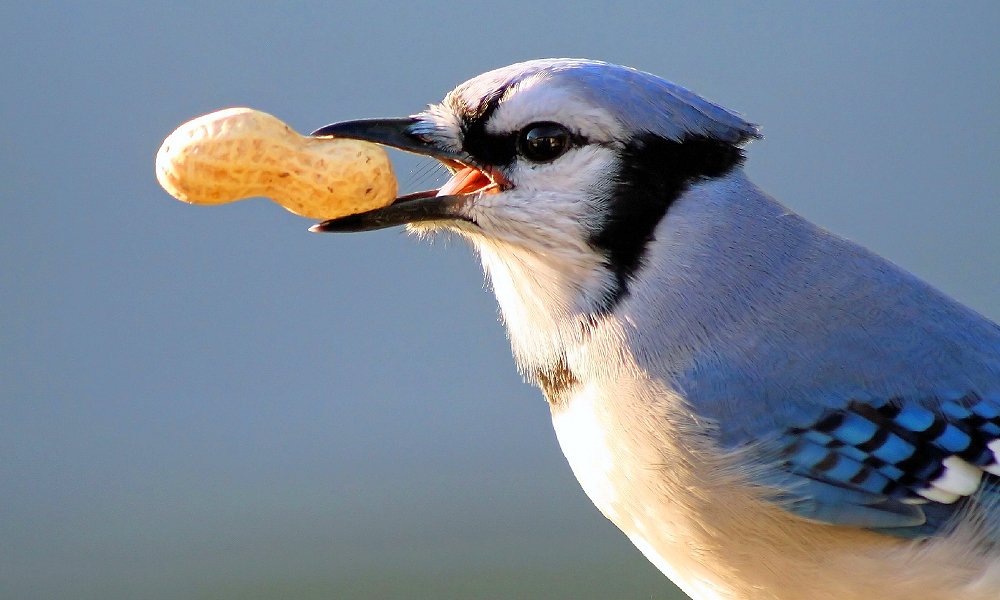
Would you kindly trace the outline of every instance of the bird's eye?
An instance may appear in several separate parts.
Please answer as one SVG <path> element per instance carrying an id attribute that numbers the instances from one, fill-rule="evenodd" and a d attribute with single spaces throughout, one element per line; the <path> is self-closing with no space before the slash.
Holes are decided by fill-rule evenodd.
<path id="1" fill-rule="evenodd" d="M 522 129 L 519 135 L 517 145 L 519 153 L 530 161 L 540 163 L 552 161 L 562 155 L 570 148 L 572 141 L 572 135 L 564 126 L 553 122 L 542 122 L 531 124 Z"/>

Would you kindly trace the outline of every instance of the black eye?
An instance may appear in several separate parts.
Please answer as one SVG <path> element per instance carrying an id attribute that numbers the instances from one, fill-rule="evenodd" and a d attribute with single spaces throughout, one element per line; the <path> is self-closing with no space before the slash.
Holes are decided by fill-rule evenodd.
<path id="1" fill-rule="evenodd" d="M 518 137 L 517 146 L 518 152 L 528 160 L 539 163 L 552 161 L 562 155 L 570 148 L 572 141 L 572 135 L 564 126 L 553 122 L 542 122 L 531 124 L 522 129 Z"/>

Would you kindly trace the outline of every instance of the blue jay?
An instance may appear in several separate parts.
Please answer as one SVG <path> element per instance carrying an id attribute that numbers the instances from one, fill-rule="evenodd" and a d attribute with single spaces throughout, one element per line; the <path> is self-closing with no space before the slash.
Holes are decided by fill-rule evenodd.
<path id="1" fill-rule="evenodd" d="M 453 174 L 441 189 L 401 197 L 388 207 L 315 225 L 314 231 L 362 231 L 404 224 L 419 232 L 450 230 L 470 240 L 481 259 L 497 298 L 517 365 L 547 398 L 559 443 L 586 494 L 658 568 L 694 599 L 999 599 L 1000 579 L 1000 327 L 871 252 L 811 224 L 757 188 L 744 174 L 744 144 L 759 137 L 757 126 L 673 83 L 634 69 L 589 60 L 550 59 L 525 62 L 485 73 L 458 86 L 439 103 L 412 117 L 341 122 L 313 132 L 375 142 L 439 159 Z"/>

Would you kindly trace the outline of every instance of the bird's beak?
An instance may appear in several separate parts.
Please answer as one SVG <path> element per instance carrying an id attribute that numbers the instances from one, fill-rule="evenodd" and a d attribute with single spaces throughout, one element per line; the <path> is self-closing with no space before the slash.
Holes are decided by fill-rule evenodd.
<path id="1" fill-rule="evenodd" d="M 416 118 L 391 118 L 387 119 L 367 119 L 335 123 L 316 130 L 311 135 L 317 137 L 332 137 L 356 139 L 388 146 L 416 154 L 432 157 L 441 161 L 453 172 L 453 177 L 442 188 L 400 196 L 391 204 L 386 207 L 322 222 L 309 229 L 315 232 L 357 232 L 374 230 L 406 224 L 431 221 L 471 220 L 465 209 L 479 193 L 497 187 L 493 179 L 483 171 L 465 163 L 461 154 L 439 147 L 429 138 L 413 133 L 413 127 L 419 123 Z"/>
<path id="2" fill-rule="evenodd" d="M 412 133 L 413 128 L 419 124 L 419 120 L 412 117 L 403 118 L 365 119 L 334 123 L 315 130 L 310 135 L 314 137 L 331 137 L 356 139 L 393 147 L 408 152 L 445 159 L 459 159 L 459 155 L 442 149 L 434 145 L 428 138 Z"/>

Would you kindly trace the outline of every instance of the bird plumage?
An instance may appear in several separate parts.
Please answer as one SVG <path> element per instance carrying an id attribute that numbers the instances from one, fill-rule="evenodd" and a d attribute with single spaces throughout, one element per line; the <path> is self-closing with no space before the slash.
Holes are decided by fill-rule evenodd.
<path id="1" fill-rule="evenodd" d="M 430 215 L 414 228 L 455 230 L 475 245 L 495 291 L 518 365 L 546 393 L 561 446 L 586 493 L 650 560 L 694 598 L 1000 598 L 1000 465 L 1000 328 L 875 254 L 809 223 L 752 185 L 743 172 L 743 144 L 759 136 L 756 125 L 674 84 L 632 69 L 593 61 L 554 59 L 515 64 L 474 78 L 407 123 L 407 149 L 447 158 L 448 165 L 472 165 L 493 180 L 500 191 L 424 200 Z M 533 156 L 530 137 L 542 135 L 553 155 Z M 364 216 L 328 228 L 361 228 Z"/>

